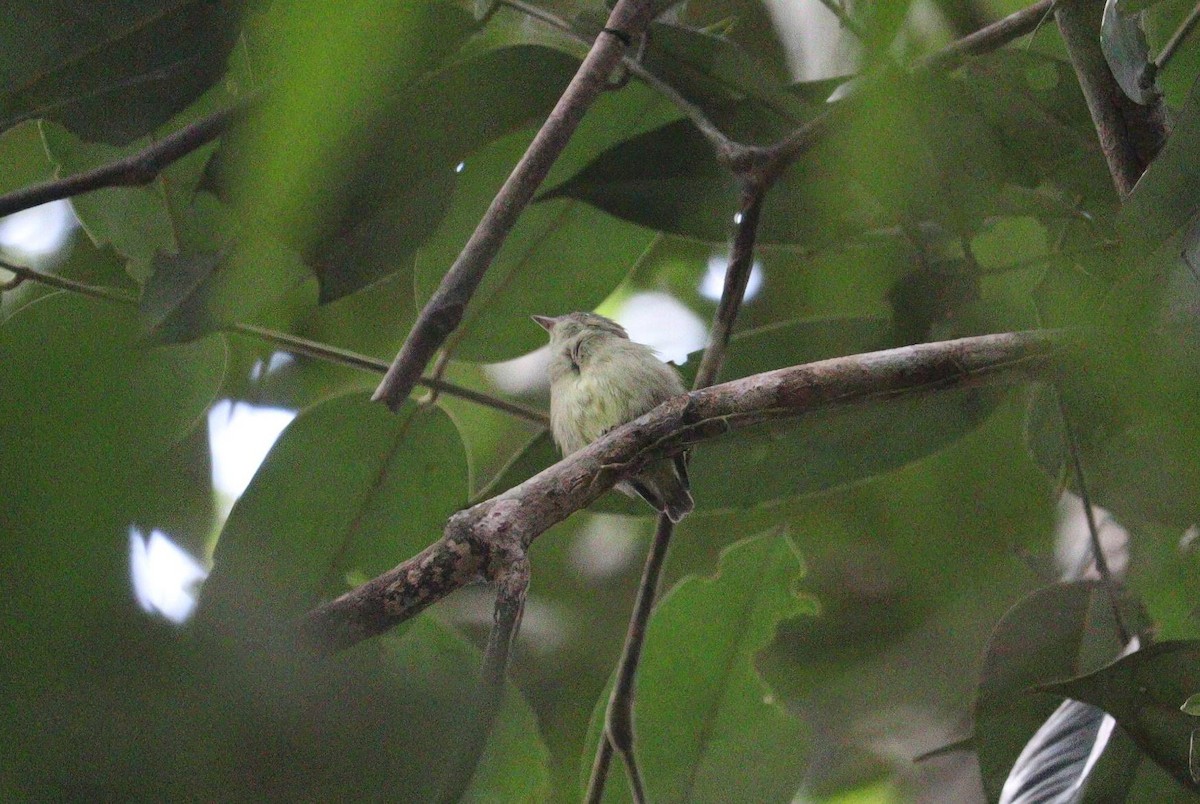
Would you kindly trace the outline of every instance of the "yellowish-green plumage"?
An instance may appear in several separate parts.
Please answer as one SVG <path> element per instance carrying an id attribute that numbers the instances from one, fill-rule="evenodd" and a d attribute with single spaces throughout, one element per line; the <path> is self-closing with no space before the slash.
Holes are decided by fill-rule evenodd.
<path id="1" fill-rule="evenodd" d="M 647 346 L 630 341 L 626 332 L 617 323 L 593 313 L 573 313 L 553 318 L 534 315 L 534 319 L 550 333 L 551 426 L 553 437 L 564 455 L 574 453 L 613 428 L 638 417 L 670 398 L 686 391 L 676 370 L 659 360 Z M 654 462 L 638 475 L 615 486 L 630 496 L 639 496 L 677 522 L 693 508 L 683 456 Z"/>

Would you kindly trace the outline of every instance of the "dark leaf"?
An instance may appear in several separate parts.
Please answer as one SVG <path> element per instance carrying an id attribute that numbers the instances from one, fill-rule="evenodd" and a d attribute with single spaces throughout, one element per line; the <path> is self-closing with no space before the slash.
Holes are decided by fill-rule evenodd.
<path id="1" fill-rule="evenodd" d="M 1038 690 L 1087 702 L 1102 708 L 1114 717 L 1144 752 L 1185 786 L 1195 792 L 1200 792 L 1200 780 L 1192 775 L 1192 733 L 1196 727 L 1195 718 L 1180 710 L 1183 705 L 1200 687 L 1200 641 L 1172 641 L 1149 646 L 1087 675 L 1041 685 Z"/>
<path id="2" fill-rule="evenodd" d="M 1126 250 L 1133 255 L 1147 257 L 1174 234 L 1190 223 L 1200 209 L 1200 81 L 1197 81 L 1177 119 L 1167 144 L 1139 180 L 1129 198 L 1122 207 L 1118 220 L 1118 228 L 1126 243 Z"/>
<path id="3" fill-rule="evenodd" d="M 322 299 L 327 302 L 380 278 L 389 262 L 398 268 L 432 232 L 447 209 L 456 165 L 471 152 L 486 143 L 538 119 L 548 111 L 576 67 L 572 59 L 549 49 L 521 47 L 492 52 L 447 69 L 422 87 L 399 98 L 388 114 L 386 130 L 368 139 L 375 149 L 352 169 L 338 201 L 322 209 L 319 218 L 329 222 L 313 240 L 307 254 L 317 263 L 322 283 Z M 379 244 L 386 248 L 371 254 L 371 263 L 384 266 L 365 274 L 348 256 L 361 256 Z M 475 97 L 494 98 L 486 107 L 468 102 Z"/>
<path id="4" fill-rule="evenodd" d="M 180 255 L 159 252 L 152 262 L 152 273 L 145 286 L 138 308 L 148 334 L 153 339 L 164 343 L 188 341 L 212 329 L 214 322 L 206 305 L 206 290 L 210 290 L 212 274 L 220 269 L 223 256 L 217 253 L 204 253 Z"/>
<path id="5" fill-rule="evenodd" d="M 1107 660 L 1120 651 L 1106 595 L 1096 583 L 1081 582 L 1060 584 L 1040 589 L 1016 604 L 997 625 L 986 650 L 975 706 L 975 740 L 985 788 L 990 801 L 998 801 L 1024 747 L 1056 710 L 1053 702 L 1026 694 L 1032 686 Z"/>
<path id="6" fill-rule="evenodd" d="M 226 58 L 237 37 L 245 4 L 239 0 L 183 0 L 138 0 L 122 3 L 78 3 L 67 0 L 13 0 L 0 18 L 0 131 L 28 118 L 51 118 L 84 139 L 123 145 L 154 130 L 197 98 L 225 72 Z"/>

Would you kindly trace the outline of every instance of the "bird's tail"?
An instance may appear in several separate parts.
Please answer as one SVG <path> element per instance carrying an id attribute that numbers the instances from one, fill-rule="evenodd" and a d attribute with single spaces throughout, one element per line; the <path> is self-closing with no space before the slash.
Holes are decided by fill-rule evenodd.
<path id="1" fill-rule="evenodd" d="M 665 514 L 674 522 L 678 522 L 694 509 L 694 501 L 689 489 L 689 481 L 684 458 L 680 456 L 675 459 L 654 463 L 640 474 L 628 480 L 628 486 L 657 510 Z M 619 489 L 626 484 L 618 484 Z"/>

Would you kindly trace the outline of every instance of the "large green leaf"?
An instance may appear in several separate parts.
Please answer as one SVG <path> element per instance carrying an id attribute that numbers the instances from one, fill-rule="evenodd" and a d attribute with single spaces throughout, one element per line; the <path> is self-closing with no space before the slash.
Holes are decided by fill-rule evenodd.
<path id="1" fill-rule="evenodd" d="M 1011 183 L 1036 186 L 1050 174 L 1073 188 L 1079 184 L 1072 171 L 1087 152 L 1091 135 L 1070 67 L 1061 61 L 1034 54 L 1005 54 L 981 59 L 951 79 L 921 74 L 889 77 L 866 82 L 834 109 L 834 134 L 823 138 L 784 173 L 767 195 L 759 242 L 821 248 L 878 227 L 916 220 L 933 220 L 957 231 L 972 230 L 986 217 L 1027 211 L 1061 217 L 1067 210 L 1046 194 L 1025 197 L 1014 193 Z M 711 146 L 688 121 L 679 121 L 614 146 L 569 180 L 553 188 L 547 197 L 564 196 L 582 199 L 624 219 L 669 233 L 716 242 L 727 238 L 740 191 L 730 171 L 716 162 Z M 757 99 L 715 106 L 711 113 L 717 124 L 740 141 L 770 143 L 821 109 L 808 103 L 782 112 Z"/>
<path id="2" fill-rule="evenodd" d="M 446 771 L 455 764 L 446 760 L 457 755 L 466 739 L 463 731 L 481 728 L 477 721 L 456 719 L 457 710 L 473 695 L 482 653 L 430 616 L 419 617 L 399 639 L 386 637 L 387 657 L 398 680 L 417 678 L 436 691 L 442 702 L 429 701 L 426 719 L 406 719 L 387 725 L 390 733 L 396 723 L 421 724 L 421 728 L 408 729 L 419 741 L 433 744 L 423 752 L 413 752 L 418 760 L 409 775 L 416 783 L 429 784 L 427 780 L 447 784 Z M 547 798 L 549 785 L 549 752 L 543 741 L 534 711 L 514 684 L 507 685 L 505 699 L 461 802 L 541 801 Z M 433 800 L 432 795 L 404 795 L 413 800 Z M 404 749 L 393 748 L 394 755 Z"/>
<path id="3" fill-rule="evenodd" d="M 349 578 L 371 577 L 399 563 L 439 537 L 448 516 L 466 503 L 468 477 L 462 442 L 452 422 L 438 407 L 409 404 L 396 415 L 371 402 L 365 393 L 352 393 L 327 400 L 301 413 L 284 432 L 228 518 L 214 554 L 214 568 L 202 592 L 198 619 L 207 628 L 266 627 L 299 614 L 325 596 L 342 592 Z M 242 621 L 251 612 L 266 618 L 258 623 Z"/>
<path id="4" fill-rule="evenodd" d="M 24 306 L 0 327 L 0 559 L 0 583 L 6 591 L 0 604 L 0 626 L 5 634 L 5 674 L 8 691 L 0 704 L 7 727 L 0 732 L 0 748 L 9 778 L 19 781 L 26 798 L 96 797 L 100 789 L 86 794 L 87 769 L 96 767 L 95 756 L 111 743 L 102 726 L 112 724 L 107 706 L 117 700 L 141 701 L 134 677 L 161 656 L 160 634 L 135 607 L 129 579 L 130 524 L 148 513 L 147 499 L 154 496 L 160 463 L 195 426 L 220 386 L 226 363 L 225 344 L 214 337 L 184 347 L 150 348 L 140 342 L 140 327 L 133 309 L 58 293 Z M 135 743 L 115 747 L 132 772 Z M 68 794 L 66 783 L 80 785 Z"/>
<path id="5" fill-rule="evenodd" d="M 781 620 L 815 612 L 815 604 L 796 595 L 795 586 L 804 566 L 789 536 L 772 534 L 739 541 L 724 551 L 716 577 L 684 579 L 660 601 L 649 622 L 639 676 L 634 723 L 638 758 L 651 801 L 725 801 L 733 790 L 741 801 L 785 801 L 795 794 L 803 778 L 807 729 L 775 703 L 755 666 L 756 655 L 770 643 Z M 607 704 L 607 693 L 598 701 L 584 755 L 585 784 Z M 605 801 L 628 801 L 628 789 L 615 761 L 605 792 Z"/>
<path id="6" fill-rule="evenodd" d="M 292 303 L 306 308 L 312 304 L 303 286 L 311 279 L 296 255 L 276 241 L 252 235 L 220 251 L 201 249 L 185 249 L 179 254 L 156 252 L 150 264 L 151 272 L 145 283 L 139 305 L 148 336 L 154 341 L 167 343 L 191 341 L 230 324 L 250 322 L 262 317 L 276 317 Z M 294 302 L 288 297 L 289 292 L 302 298 Z"/>
<path id="7" fill-rule="evenodd" d="M 990 414 L 1001 397 L 997 392 L 984 390 L 950 390 L 915 394 L 884 402 L 876 402 L 746 429 L 697 447 L 689 467 L 697 511 L 748 507 L 775 500 L 815 493 L 890 471 L 943 449 L 979 426 Z M 881 318 L 851 318 L 793 322 L 746 332 L 734 338 L 722 376 L 723 380 L 828 358 L 896 346 L 891 322 Z M 513 486 L 559 459 L 549 435 L 534 440 L 492 486 L 497 490 Z M 642 504 L 611 493 L 596 504 L 598 509 L 636 514 L 652 513 Z M 682 371 L 689 381 L 699 362 L 694 354 Z"/>
<path id="8" fill-rule="evenodd" d="M 480 34 L 486 45 L 467 44 L 448 60 L 474 27 L 469 17 L 441 2 L 428 2 L 386 11 L 388 25 L 401 32 L 389 39 L 348 22 L 354 18 L 337 12 L 328 38 L 312 40 L 306 30 L 315 23 L 300 13 L 285 26 L 294 42 L 276 54 L 290 77 L 225 143 L 212 173 L 216 186 L 229 190 L 241 206 L 298 249 L 319 276 L 322 301 L 333 301 L 408 266 L 415 251 L 442 219 L 458 165 L 466 155 L 492 140 L 544 118 L 577 68 L 578 59 L 555 48 L 531 44 L 505 45 Z M 340 53 L 354 68 L 332 73 L 324 63 Z M 393 54 L 396 36 L 408 46 Z M 377 53 L 376 63 L 362 53 Z"/>
<path id="9" fill-rule="evenodd" d="M 614 145 L 568 180 L 553 187 L 543 198 L 567 197 L 582 200 L 616 216 L 666 233 L 713 242 L 727 241 L 739 203 L 739 190 L 734 176 L 716 161 L 711 144 L 687 121 L 676 121 Z M 823 246 L 852 231 L 861 231 L 874 222 L 870 208 L 832 169 L 838 156 L 823 142 L 784 173 L 767 196 L 758 240 L 764 244 L 787 244 L 813 248 Z M 740 118 L 746 130 L 763 125 L 754 106 L 743 103 L 720 118 L 722 124 Z"/>
<path id="10" fill-rule="evenodd" d="M 694 28 L 661 22 L 652 25 L 648 35 L 649 43 L 644 57 L 648 68 L 687 97 L 707 107 L 724 101 L 750 99 L 766 113 L 777 118 L 780 124 L 795 125 L 811 114 L 811 108 L 796 94 L 787 92 L 783 84 L 748 51 L 730 38 Z"/>
<path id="11" fill-rule="evenodd" d="M 54 167 L 47 157 L 36 123 L 30 122 L 12 128 L 0 134 L 0 163 L 5 165 L 6 169 L 0 181 L 0 192 L 7 192 L 28 185 L 51 179 Z"/>
<path id="12" fill-rule="evenodd" d="M 52 118 L 85 139 L 123 145 L 152 131 L 194 100 L 224 73 L 226 58 L 237 37 L 245 4 L 240 0 L 131 0 L 119 3 L 82 4 L 64 0 L 17 0 L 7 3 L 0 24 L 0 131 L 28 118 Z"/>

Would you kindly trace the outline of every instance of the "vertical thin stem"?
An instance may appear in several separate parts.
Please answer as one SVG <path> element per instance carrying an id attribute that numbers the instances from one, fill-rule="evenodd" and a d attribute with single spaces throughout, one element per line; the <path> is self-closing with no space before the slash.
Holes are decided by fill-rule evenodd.
<path id="1" fill-rule="evenodd" d="M 1098 529 L 1084 474 L 1077 434 L 1071 420 L 1060 388 L 1056 389 L 1060 414 L 1076 481 L 1083 507 L 1088 528 L 1091 551 L 1112 610 L 1117 631 L 1122 646 L 1128 645 L 1130 638 L 1130 631 L 1124 621 L 1120 606 L 1120 596 L 1117 583 L 1110 570 L 1099 536 Z"/>
<path id="2" fill-rule="evenodd" d="M 636 676 L 644 643 L 646 630 L 675 526 L 666 515 L 660 515 L 637 594 L 605 719 L 585 799 L 589 803 L 600 802 L 615 751 L 620 754 L 628 772 L 634 802 L 645 801 L 644 783 L 636 757 L 633 718 Z M 713 384 L 720 370 L 753 265 L 754 247 L 766 185 L 752 182 L 747 188 L 738 217 L 721 299 L 718 305 L 708 345 L 702 358 L 693 387 L 699 389 Z"/>
<path id="3" fill-rule="evenodd" d="M 468 743 L 455 752 L 456 761 L 450 775 L 450 787 L 442 792 L 441 803 L 448 804 L 459 801 L 469 786 L 504 700 L 507 672 L 512 646 L 518 632 L 530 579 L 530 563 L 524 554 L 509 559 L 495 577 L 497 594 L 492 627 L 484 654 L 479 687 L 476 693 L 475 717 L 467 733 Z"/>

